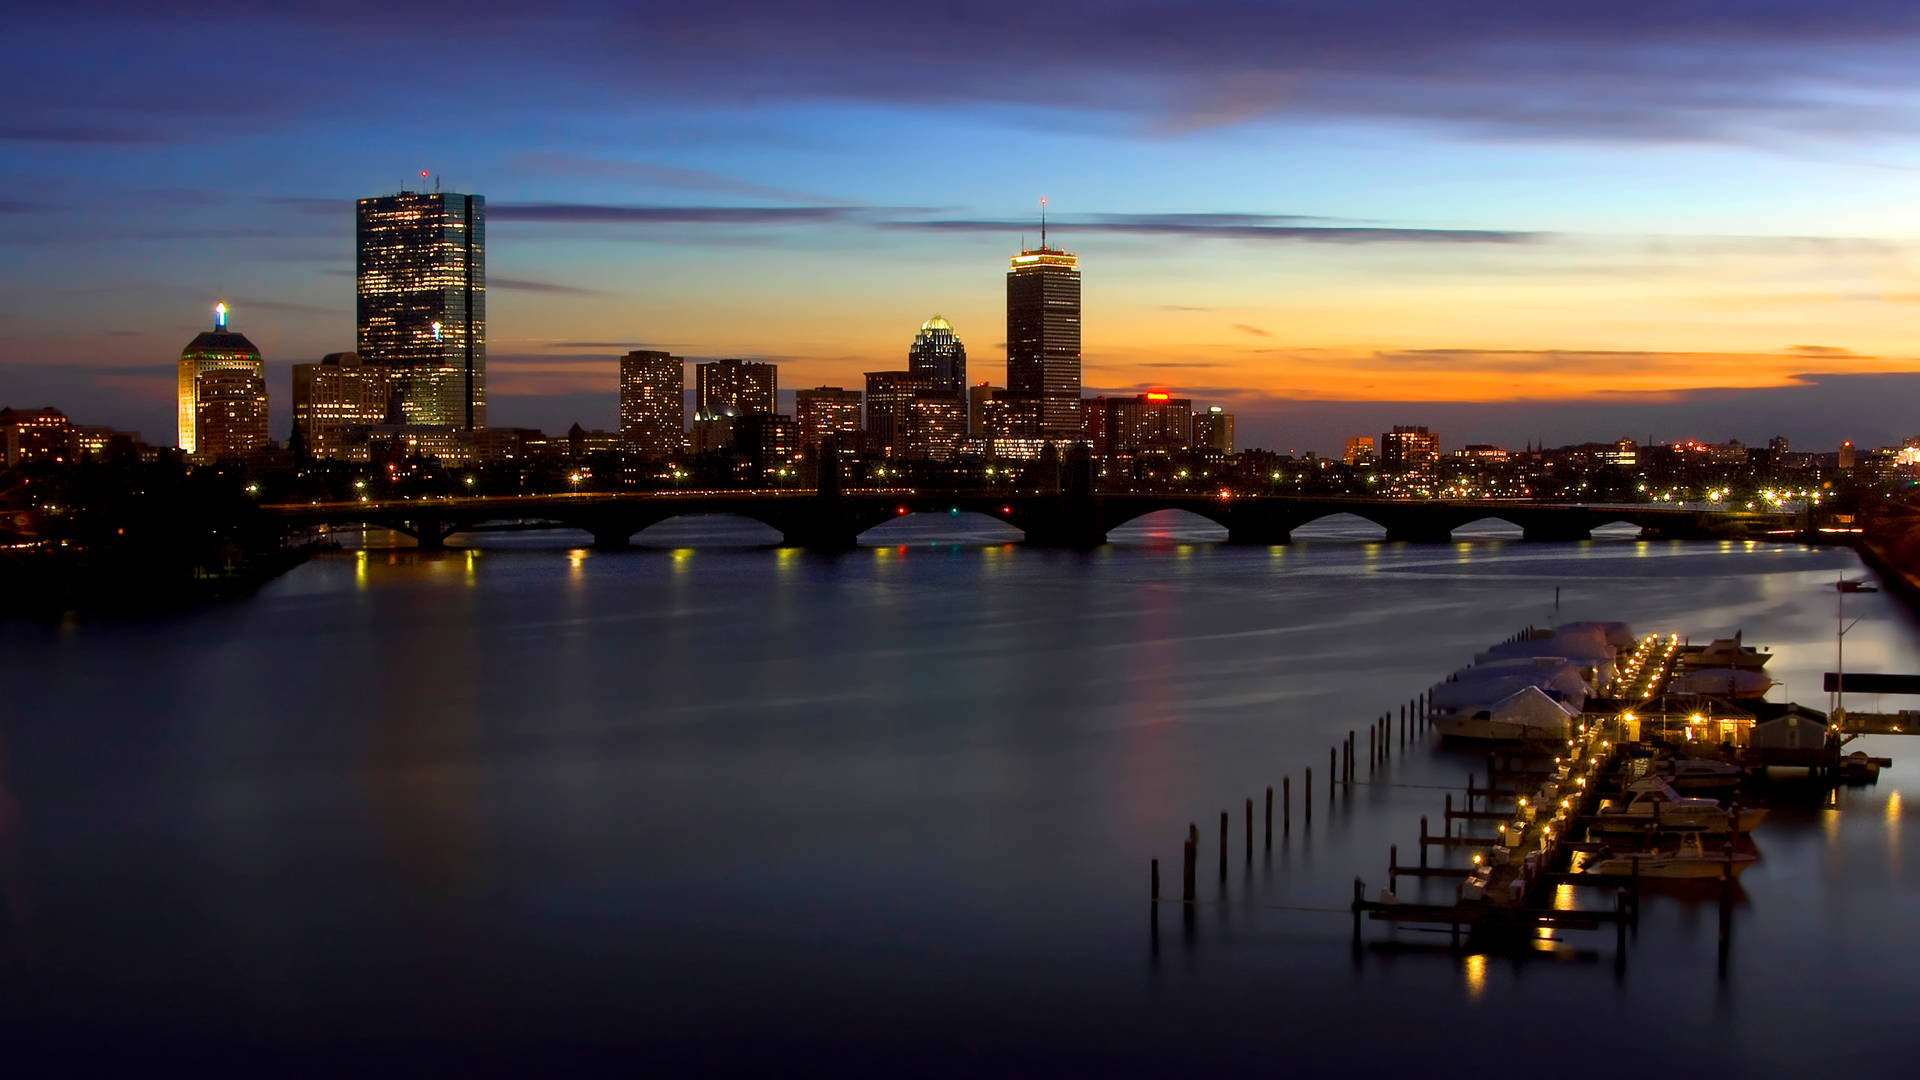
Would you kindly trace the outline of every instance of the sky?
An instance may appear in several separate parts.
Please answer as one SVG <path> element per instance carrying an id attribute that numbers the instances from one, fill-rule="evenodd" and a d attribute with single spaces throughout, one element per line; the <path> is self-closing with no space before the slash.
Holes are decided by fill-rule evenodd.
<path id="1" fill-rule="evenodd" d="M 488 199 L 490 422 L 548 428 L 616 426 L 615 357 L 633 347 L 777 361 L 782 388 L 861 384 L 863 371 L 898 368 L 921 321 L 944 314 L 967 345 L 971 377 L 1004 384 L 1006 257 L 1038 240 L 1038 199 L 1048 198 L 1049 242 L 1081 255 L 1086 392 L 1166 389 L 1237 413 L 1239 444 L 1325 453 L 1396 423 L 1431 425 L 1446 444 L 1790 437 L 1797 448 L 1891 444 L 1919 433 L 1920 173 L 1920 6 L 1905 2 L 1431 0 L 907 2 L 542 3 L 283 2 L 274 6 L 75 1 L 15 13 L 0 51 L 12 84 L 0 122 L 0 405 L 56 407 L 170 442 L 174 361 L 222 298 L 267 358 L 276 437 L 285 437 L 289 365 L 353 347 L 353 199 L 419 185 L 420 170 Z"/>

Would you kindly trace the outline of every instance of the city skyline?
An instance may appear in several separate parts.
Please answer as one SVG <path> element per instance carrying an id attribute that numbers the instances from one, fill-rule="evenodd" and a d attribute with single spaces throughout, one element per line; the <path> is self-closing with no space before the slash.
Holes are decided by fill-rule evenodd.
<path id="1" fill-rule="evenodd" d="M 32 12 L 9 57 L 38 90 L 0 137 L 10 192 L 0 223 L 13 263 L 0 360 L 10 405 L 48 405 L 157 437 L 170 395 L 140 373 L 197 328 L 212 297 L 242 310 L 278 389 L 290 365 L 353 348 L 349 206 L 365 194 L 418 185 L 421 168 L 488 197 L 493 236 L 488 389 L 496 425 L 612 427 L 617 357 L 632 349 L 778 362 L 790 386 L 844 385 L 897 364 L 900 335 L 937 310 L 973 343 L 969 375 L 1004 386 L 998 261 L 1037 235 L 1034 200 L 1050 195 L 1055 241 L 1087 259 L 1083 388 L 1091 395 L 1167 388 L 1236 413 L 1242 444 L 1337 453 L 1346 435 L 1420 422 L 1466 442 L 1615 437 L 1890 442 L 1907 435 L 1900 406 L 1920 385 L 1906 264 L 1920 230 L 1905 181 L 1920 152 L 1908 131 L 1916 106 L 1889 57 L 1920 25 L 1905 9 L 1748 12 L 1738 42 L 1692 9 L 1628 4 L 1632 17 L 1527 10 L 1396 20 L 1409 54 L 1371 42 L 1361 28 L 1401 7 L 1376 2 L 1345 19 L 1231 5 L 1189 8 L 1174 47 L 1147 8 L 1087 21 L 1072 6 L 1019 18 L 1081 27 L 1075 49 L 1040 64 L 1038 45 L 995 35 L 1014 10 L 989 3 L 926 34 L 895 14 L 858 17 L 859 61 L 778 6 L 734 5 L 637 29 L 590 5 L 478 28 L 458 62 L 401 45 L 427 15 L 382 16 L 389 33 L 366 35 L 355 11 L 126 13 L 79 36 L 62 30 L 91 12 Z M 153 86 L 149 44 L 210 35 L 275 62 Z M 636 84 L 617 110 L 587 91 L 621 56 L 670 40 L 674 78 Z M 932 44 L 983 60 L 925 82 Z M 442 119 L 453 105 L 493 119 L 484 138 Z M 490 62 L 515 72 L 511 98 L 477 78 Z M 901 140 L 932 137 L 942 154 L 901 157 Z M 718 32 L 734 18 L 767 28 L 766 39 Z M 284 393 L 273 394 L 273 437 L 289 429 Z M 1713 65 L 1668 64 L 1675 49 L 1717 57 Z M 24 43 L 69 41 L 59 64 Z M 1127 94 L 1089 94 L 1123 72 Z"/>

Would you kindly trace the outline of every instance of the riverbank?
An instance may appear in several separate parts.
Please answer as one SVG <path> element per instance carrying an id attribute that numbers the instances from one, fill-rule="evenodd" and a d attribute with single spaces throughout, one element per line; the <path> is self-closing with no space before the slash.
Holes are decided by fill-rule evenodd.
<path id="1" fill-rule="evenodd" d="M 311 558 L 314 547 L 302 544 L 230 553 L 216 565 L 181 561 L 161 555 L 64 548 L 13 553 L 0 562 L 0 617 L 15 616 L 39 620 L 56 619 L 72 614 L 120 616 L 152 615 L 244 597 Z"/>

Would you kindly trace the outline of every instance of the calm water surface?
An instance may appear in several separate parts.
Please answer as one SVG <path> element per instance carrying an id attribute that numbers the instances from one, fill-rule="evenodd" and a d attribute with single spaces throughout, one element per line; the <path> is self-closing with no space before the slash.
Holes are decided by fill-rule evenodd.
<path id="1" fill-rule="evenodd" d="M 1525 624 L 1589 617 L 1703 638 L 1744 628 L 1792 697 L 1824 708 L 1818 675 L 1833 665 L 1835 573 L 1860 571 L 1851 553 L 1768 544 L 1642 543 L 1618 536 L 1579 545 L 1529 545 L 1493 534 L 1445 546 L 1388 545 L 1332 522 L 1285 548 L 1231 548 L 1188 519 L 1153 517 L 1090 554 L 1019 549 L 985 520 L 902 520 L 838 558 L 763 547 L 751 527 L 683 521 L 656 527 L 634 552 L 588 552 L 562 534 L 484 538 L 470 551 L 347 550 L 306 564 L 247 602 L 147 622 L 0 623 L 5 789 L 1 794 L 0 1058 L 74 1069 L 183 1053 L 246 1069 L 294 1064 L 752 1068 L 770 1062 L 820 1072 L 1170 1071 L 1215 1064 L 1344 1073 L 1616 1075 L 1625 1067 L 1737 1075 L 1905 1075 L 1917 1044 L 1907 1020 L 1920 985 L 1918 742 L 1867 740 L 1898 763 L 1874 784 L 1778 808 L 1755 837 L 1763 860 L 1745 874 L 1727 977 L 1716 972 L 1714 897 L 1650 899 L 1623 976 L 1614 972 L 1611 933 L 1576 933 L 1535 959 L 1406 950 L 1351 957 L 1344 906 L 1356 874 L 1380 887 L 1390 842 L 1412 857 L 1418 820 L 1481 762 L 1425 744 L 1400 751 L 1374 785 L 1327 803 L 1327 748 Z M 1849 597 L 1849 669 L 1920 672 L 1920 631 L 1885 594 Z M 1241 802 L 1309 766 L 1319 773 L 1312 821 L 1242 861 Z M 1203 909 L 1190 934 L 1170 907 L 1149 935 L 1148 860 L 1158 856 L 1171 894 L 1187 823 L 1201 824 Z M 1233 812 L 1231 873 L 1219 883 L 1213 853 L 1220 810 Z M 1444 947 L 1444 936 L 1400 931 L 1401 944 Z"/>

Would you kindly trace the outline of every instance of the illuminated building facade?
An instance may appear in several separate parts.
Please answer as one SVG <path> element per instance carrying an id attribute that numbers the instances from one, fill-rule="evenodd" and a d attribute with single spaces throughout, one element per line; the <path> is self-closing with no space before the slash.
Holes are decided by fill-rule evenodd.
<path id="1" fill-rule="evenodd" d="M 796 467 L 799 455 L 799 429 L 793 417 L 758 411 L 740 418 L 735 434 L 735 448 L 749 460 L 759 480 L 777 484 L 798 475 Z"/>
<path id="2" fill-rule="evenodd" d="M 862 392 L 838 387 L 820 387 L 796 391 L 795 418 L 798 429 L 799 446 L 803 449 L 812 448 L 828 437 L 836 437 L 843 452 L 857 450 L 862 426 Z"/>
<path id="3" fill-rule="evenodd" d="M 1343 463 L 1349 466 L 1355 466 L 1372 462 L 1375 457 L 1375 440 L 1370 436 L 1353 436 L 1346 440 L 1342 458 Z"/>
<path id="4" fill-rule="evenodd" d="M 403 419 L 410 425 L 444 426 L 472 430 L 486 427 L 485 205 L 483 196 L 449 193 L 401 192 L 395 195 L 361 199 L 356 204 L 357 350 L 364 361 L 390 369 L 398 382 Z"/>
<path id="5" fill-rule="evenodd" d="M 320 459 L 368 461 L 369 451 L 363 428 L 389 423 L 394 385 L 388 368 L 365 363 L 357 353 L 329 353 L 317 363 L 295 364 L 292 370 L 292 410 L 295 429 L 299 432 L 308 456 Z"/>
<path id="6" fill-rule="evenodd" d="M 196 461 L 208 463 L 240 458 L 264 448 L 268 440 L 267 389 L 260 373 L 228 368 L 202 372 L 196 379 L 196 447 L 192 456 Z"/>
<path id="7" fill-rule="evenodd" d="M 1081 279 L 1077 256 L 1047 246 L 1043 225 L 1040 246 L 1011 257 L 1007 281 L 1008 396 L 1014 411 L 1013 422 L 1022 434 L 1066 441 L 1078 438 L 1081 430 Z"/>
<path id="8" fill-rule="evenodd" d="M 1150 391 L 1130 397 L 1095 398 L 1103 405 L 1101 425 L 1107 456 L 1128 457 L 1144 453 L 1173 453 L 1191 447 L 1192 399 L 1174 397 L 1165 391 Z"/>
<path id="9" fill-rule="evenodd" d="M 1211 406 L 1206 411 L 1194 413 L 1192 420 L 1192 442 L 1195 449 L 1216 451 L 1225 454 L 1233 453 L 1235 416 L 1226 412 L 1219 406 Z"/>
<path id="10" fill-rule="evenodd" d="M 769 363 L 725 359 L 696 364 L 696 411 L 716 415 L 727 406 L 736 409 L 739 416 L 776 412 L 777 388 L 777 367 Z"/>
<path id="11" fill-rule="evenodd" d="M 79 452 L 75 429 L 68 418 L 57 409 L 49 407 L 36 410 L 0 409 L 0 462 L 9 467 L 33 463 L 63 464 L 74 460 Z"/>
<path id="12" fill-rule="evenodd" d="M 201 444 L 205 434 L 203 426 L 210 419 L 220 425 L 230 413 L 237 416 L 248 411 L 233 395 L 244 395 L 246 386 L 257 385 L 260 437 L 258 446 L 265 443 L 266 391 L 261 353 L 244 335 L 230 330 L 227 325 L 228 307 L 222 302 L 215 307 L 215 329 L 197 335 L 181 353 L 177 373 L 178 440 L 180 448 L 196 461 L 218 460 L 235 442 L 226 431 L 214 433 L 221 439 L 221 453 L 209 455 Z M 203 410 L 201 405 L 210 375 L 232 374 L 243 378 L 221 381 L 220 392 L 228 397 L 217 409 Z"/>
<path id="13" fill-rule="evenodd" d="M 987 432 L 986 417 L 988 405 L 996 393 L 1003 389 L 991 386 L 988 382 L 982 381 L 971 386 L 968 395 L 968 427 L 970 434 L 983 435 Z"/>
<path id="14" fill-rule="evenodd" d="M 964 347 L 951 326 L 943 317 L 936 315 L 923 324 L 909 349 L 907 369 L 925 382 L 928 393 L 963 401 L 966 388 L 966 356 Z"/>
<path id="15" fill-rule="evenodd" d="M 646 461 L 665 461 L 679 453 L 683 443 L 684 419 L 684 359 L 659 351 L 634 350 L 624 355 L 620 362 L 620 429 L 622 441 L 627 451 Z"/>
<path id="16" fill-rule="evenodd" d="M 902 456 L 911 459 L 951 461 L 958 455 L 966 436 L 966 413 L 960 400 L 942 393 L 930 392 L 915 395 L 908 404 Z"/>
<path id="17" fill-rule="evenodd" d="M 1395 425 L 1392 430 L 1381 435 L 1378 446 L 1378 456 L 1382 468 L 1389 472 L 1405 472 L 1430 471 L 1439 461 L 1439 438 L 1425 426 L 1413 426 Z"/>
<path id="18" fill-rule="evenodd" d="M 927 387 L 925 381 L 911 371 L 866 372 L 866 430 L 871 450 L 884 457 L 904 457 L 908 451 L 907 441 L 912 403 Z"/>

